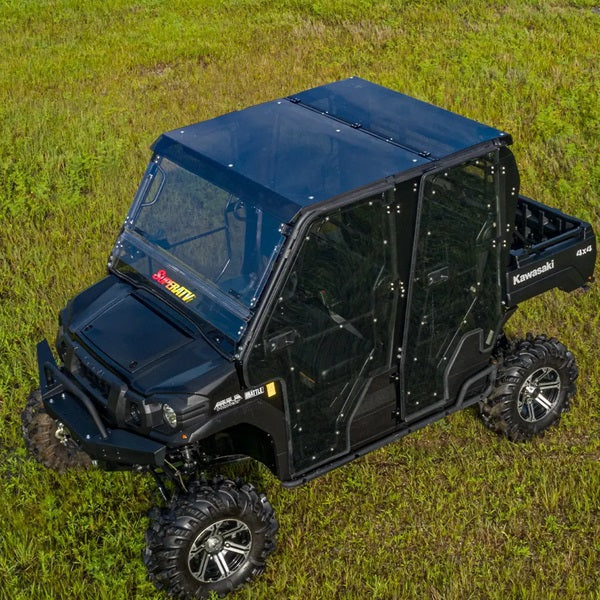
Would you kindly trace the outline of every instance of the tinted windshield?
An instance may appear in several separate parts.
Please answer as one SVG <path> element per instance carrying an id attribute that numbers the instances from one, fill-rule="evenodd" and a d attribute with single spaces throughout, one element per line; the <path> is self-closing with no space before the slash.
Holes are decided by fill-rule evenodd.
<path id="1" fill-rule="evenodd" d="M 257 302 L 273 262 L 282 243 L 281 221 L 253 204 L 251 198 L 241 198 L 166 159 L 151 166 L 126 221 L 124 231 L 117 242 L 113 256 L 113 267 L 130 277 L 138 275 L 169 294 L 172 299 L 195 312 L 232 340 L 239 340 L 252 309 Z"/>

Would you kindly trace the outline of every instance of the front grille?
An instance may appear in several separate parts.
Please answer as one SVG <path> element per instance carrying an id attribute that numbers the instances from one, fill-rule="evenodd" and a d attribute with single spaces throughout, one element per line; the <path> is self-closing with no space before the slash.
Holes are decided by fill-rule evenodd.
<path id="1" fill-rule="evenodd" d="M 80 360 L 78 370 L 79 374 L 93 390 L 96 391 L 107 401 L 110 393 L 110 384 L 93 371 L 90 367 Z"/>

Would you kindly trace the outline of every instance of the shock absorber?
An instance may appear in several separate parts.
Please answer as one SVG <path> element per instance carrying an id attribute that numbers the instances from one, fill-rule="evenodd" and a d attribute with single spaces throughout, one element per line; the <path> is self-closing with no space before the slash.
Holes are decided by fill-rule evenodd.
<path id="1" fill-rule="evenodd" d="M 197 466 L 197 462 L 194 457 L 191 449 L 188 445 L 182 448 L 181 453 L 183 460 L 182 470 L 188 475 L 192 475 L 196 470 Z"/>

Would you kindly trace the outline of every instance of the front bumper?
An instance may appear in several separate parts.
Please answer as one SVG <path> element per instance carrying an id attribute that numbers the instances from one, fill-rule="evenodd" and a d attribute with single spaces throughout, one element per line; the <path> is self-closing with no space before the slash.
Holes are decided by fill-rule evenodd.
<path id="1" fill-rule="evenodd" d="M 44 340 L 37 345 L 37 356 L 42 398 L 45 408 L 51 417 L 63 423 L 74 440 L 92 459 L 109 463 L 115 463 L 127 465 L 163 466 L 167 446 L 123 429 L 108 429 L 101 419 L 92 400 L 63 372 L 58 369 L 47 341 Z"/>

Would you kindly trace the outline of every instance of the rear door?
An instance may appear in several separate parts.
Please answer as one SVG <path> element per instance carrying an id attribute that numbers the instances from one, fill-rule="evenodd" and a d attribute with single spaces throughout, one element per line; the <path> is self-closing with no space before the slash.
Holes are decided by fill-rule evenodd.
<path id="1" fill-rule="evenodd" d="M 402 417 L 406 420 L 413 420 L 440 407 L 454 402 L 458 389 L 464 380 L 482 368 L 489 360 L 487 353 L 493 345 L 502 314 L 501 299 L 499 217 L 499 182 L 496 151 L 481 157 L 425 175 L 422 179 L 416 241 L 402 356 Z"/>

